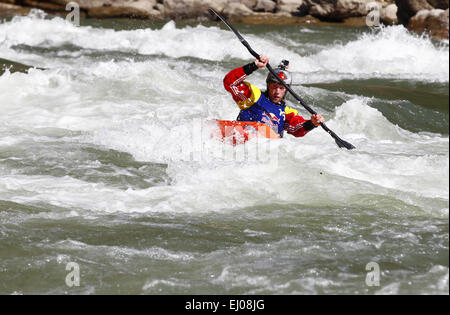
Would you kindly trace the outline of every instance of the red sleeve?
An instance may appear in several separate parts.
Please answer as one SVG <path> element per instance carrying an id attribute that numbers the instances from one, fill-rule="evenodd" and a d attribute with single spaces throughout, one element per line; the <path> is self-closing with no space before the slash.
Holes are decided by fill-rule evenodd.
<path id="1" fill-rule="evenodd" d="M 291 113 L 286 115 L 285 125 L 284 128 L 287 132 L 287 133 L 292 135 L 296 137 L 303 137 L 315 128 L 315 127 L 310 120 L 307 120 L 302 117 L 303 116 L 295 115 L 295 113 Z"/>
<path id="2" fill-rule="evenodd" d="M 238 103 L 245 101 L 251 97 L 252 92 L 249 86 L 243 83 L 247 76 L 247 75 L 244 71 L 244 67 L 240 67 L 228 73 L 224 79 L 224 86 L 226 90 L 232 94 L 234 100 Z"/>

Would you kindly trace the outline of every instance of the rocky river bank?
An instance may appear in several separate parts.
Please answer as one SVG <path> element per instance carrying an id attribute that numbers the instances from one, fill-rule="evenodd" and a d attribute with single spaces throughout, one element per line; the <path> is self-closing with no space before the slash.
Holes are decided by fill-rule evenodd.
<path id="1" fill-rule="evenodd" d="M 209 20 L 214 19 L 207 10 L 210 6 L 232 20 L 250 23 L 284 24 L 321 23 L 335 23 L 351 25 L 380 24 L 390 25 L 397 24 L 402 24 L 406 27 L 419 33 L 427 33 L 438 39 L 448 39 L 449 23 L 449 0 L 311 0 L 133 0 L 46 0 L 42 1 L 28 0 L 0 0 L 0 16 L 22 15 L 27 14 L 33 8 L 39 8 L 51 14 L 67 15 L 67 6 L 71 1 L 79 4 L 81 17 L 100 18 L 138 18 L 160 20 L 172 19 L 177 20 Z"/>

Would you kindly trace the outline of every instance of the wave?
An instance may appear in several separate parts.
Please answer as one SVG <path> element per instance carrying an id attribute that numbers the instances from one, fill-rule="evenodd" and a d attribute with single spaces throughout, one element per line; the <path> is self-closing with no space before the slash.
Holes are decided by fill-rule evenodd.
<path id="1" fill-rule="evenodd" d="M 369 77 L 376 78 L 384 77 L 389 78 L 398 78 L 439 82 L 449 82 L 449 46 L 444 43 L 437 46 L 428 38 L 409 33 L 401 26 L 385 27 L 375 33 L 364 33 L 358 40 L 325 49 L 315 55 L 309 57 L 308 63 L 316 64 L 318 71 L 325 70 L 342 74 L 350 74 L 357 78 L 365 78 Z"/>
<path id="2" fill-rule="evenodd" d="M 125 190 L 101 183 L 92 183 L 69 177 L 58 178 L 41 175 L 25 176 L 3 169 L 0 198 L 19 203 L 36 203 L 50 201 L 54 206 L 105 212 L 183 212 L 216 211 L 257 206 L 262 202 L 278 204 L 290 203 L 321 207 L 326 206 L 344 207 L 349 204 L 364 207 L 369 203 L 376 207 L 383 207 L 388 195 L 392 209 L 416 209 L 440 216 L 448 212 L 448 175 L 448 143 L 449 139 L 436 134 L 419 134 L 406 131 L 391 123 L 377 110 L 369 106 L 370 99 L 357 97 L 343 103 L 328 120 L 329 127 L 359 149 L 352 152 L 339 150 L 329 135 L 319 129 L 301 139 L 289 137 L 273 142 L 266 153 L 277 160 L 275 165 L 266 160 L 248 161 L 217 153 L 224 152 L 224 145 L 213 139 L 205 138 L 200 141 L 201 161 L 194 160 L 199 147 L 185 145 L 195 142 L 196 131 L 192 124 L 192 117 L 199 118 L 198 111 L 206 112 L 206 116 L 222 117 L 217 108 L 228 114 L 229 96 L 218 93 L 213 96 L 216 107 L 207 102 L 196 104 L 195 100 L 186 102 L 180 101 L 162 108 L 157 104 L 143 103 L 141 108 L 138 102 L 115 103 L 104 97 L 96 102 L 75 98 L 80 86 L 72 85 L 60 92 L 69 94 L 50 105 L 32 98 L 33 102 L 22 100 L 8 108 L 1 104 L 3 113 L 0 123 L 7 137 L 0 142 L 0 149 L 5 148 L 7 152 L 23 143 L 50 141 L 56 136 L 63 136 L 64 141 L 77 142 L 128 153 L 137 160 L 168 165 L 167 172 L 171 184 L 167 186 Z M 56 70 L 44 71 L 33 70 L 29 75 L 18 73 L 9 75 L 9 79 L 36 79 L 52 73 L 55 78 L 47 78 L 49 82 L 68 79 Z M 257 142 L 237 150 L 247 150 L 248 156 L 258 151 Z M 61 132 L 59 128 L 82 132 L 73 134 Z M 39 127 L 48 130 L 40 136 Z M 12 83 L 4 75 L 0 80 Z M 12 86 L 6 86 L 6 90 L 18 90 Z M 18 133 L 17 127 L 28 125 Z M 83 86 L 93 85 L 88 80 Z M 33 145 L 26 145 L 31 150 L 35 150 Z M 73 156 L 77 160 L 85 157 Z M 38 86 L 36 91 L 44 91 Z M 91 93 L 98 93 L 92 88 Z"/>
<path id="3" fill-rule="evenodd" d="M 427 212 L 433 215 L 448 216 L 448 136 L 421 132 L 412 132 L 399 127 L 371 105 L 372 99 L 348 94 L 341 98 L 333 98 L 333 108 L 317 107 L 326 115 L 328 126 L 343 138 L 356 146 L 358 150 L 350 152 L 339 150 L 331 137 L 319 128 L 300 140 L 288 136 L 268 147 L 267 154 L 276 158 L 277 165 L 268 164 L 266 160 L 249 161 L 215 154 L 226 150 L 220 142 L 207 138 L 200 141 L 203 161 L 192 160 L 198 153 L 198 147 L 186 145 L 194 141 L 196 133 L 191 121 L 217 118 L 234 120 L 238 111 L 230 96 L 223 89 L 222 79 L 232 64 L 248 60 L 247 53 L 230 32 L 214 27 L 197 26 L 178 29 L 173 21 L 158 30 L 119 31 L 89 27 L 75 27 L 61 18 L 45 19 L 28 16 L 0 24 L 0 52 L 3 57 L 15 54 L 18 61 L 49 65 L 49 70 L 29 69 L 28 73 L 6 71 L 0 78 L 0 130 L 5 136 L 0 141 L 0 159 L 17 159 L 14 148 L 23 146 L 42 157 L 42 147 L 59 152 L 51 146 L 26 144 L 55 140 L 127 153 L 137 160 L 167 165 L 168 185 L 153 187 L 135 185 L 126 190 L 103 181 L 90 182 L 70 176 L 54 177 L 44 172 L 25 175 L 3 163 L 0 196 L 4 200 L 23 204 L 49 203 L 59 207 L 104 212 L 181 212 L 224 211 L 269 204 L 298 204 L 310 207 L 365 207 L 369 204 L 382 210 L 388 203 L 391 210 Z M 411 74 L 424 80 L 448 81 L 448 46 L 435 46 L 427 39 L 411 35 L 398 26 L 367 34 L 345 44 L 331 44 L 320 52 L 305 56 L 288 49 L 280 49 L 269 39 L 252 35 L 248 37 L 258 50 L 265 46 L 268 55 L 291 58 L 294 72 L 308 74 L 320 80 L 336 79 L 342 76 L 387 76 L 402 77 Z M 157 58 L 141 61 L 130 58 L 100 60 L 82 54 L 73 58 L 49 58 L 36 52 L 17 53 L 17 45 L 57 48 L 69 45 L 83 49 L 129 52 L 139 54 L 159 54 L 173 58 Z M 411 52 L 415 49 L 426 57 L 416 65 L 411 63 Z M 243 154 L 257 155 L 257 143 L 249 143 Z M 259 72 L 253 77 L 256 85 L 264 84 L 264 73 Z M 189 59 L 213 61 L 206 67 Z M 372 53 L 373 48 L 385 46 L 386 52 Z M 313 90 L 304 87 L 303 94 L 310 98 Z M 77 165 L 84 155 L 78 155 L 73 163 Z M 329 101 L 328 94 L 320 100 Z"/>
<path id="4" fill-rule="evenodd" d="M 180 149 L 194 138 L 194 128 L 188 124 L 179 125 L 173 128 L 164 127 L 159 124 L 140 121 L 119 124 L 115 127 L 93 133 L 85 140 L 101 146 L 111 147 L 119 151 L 125 151 L 140 159 L 169 164 L 168 171 L 177 194 L 166 192 L 174 198 L 171 202 L 184 204 L 185 210 L 195 206 L 196 202 L 202 202 L 200 196 L 211 196 L 215 202 L 200 208 L 214 210 L 237 206 L 242 207 L 255 206 L 262 200 L 278 203 L 288 202 L 320 206 L 327 205 L 343 206 L 349 203 L 362 206 L 370 200 L 375 203 L 384 196 L 395 196 L 399 209 L 408 204 L 438 214 L 446 214 L 448 198 L 448 184 L 443 173 L 448 174 L 448 138 L 442 138 L 436 135 L 419 135 L 411 133 L 393 125 L 376 110 L 368 106 L 364 99 L 353 99 L 339 108 L 334 119 L 330 120 L 328 125 L 340 135 L 357 146 L 355 153 L 342 151 L 337 148 L 329 135 L 318 129 L 303 139 L 286 138 L 274 144 L 266 154 L 275 154 L 276 164 L 259 161 L 255 163 L 237 160 L 214 156 L 210 152 L 221 152 L 222 148 L 213 140 L 203 139 L 201 150 L 205 154 L 200 161 L 191 160 L 196 154 L 196 147 L 188 147 L 187 152 Z M 424 142 L 437 153 L 432 155 L 422 149 Z M 250 154 L 259 148 L 251 145 L 244 148 Z M 185 192 L 197 192 L 188 196 Z M 317 200 L 317 195 L 321 195 L 322 199 Z M 228 204 L 231 198 L 234 204 Z"/>
<path id="5" fill-rule="evenodd" d="M 255 50 L 270 56 L 274 60 L 289 59 L 292 63 L 292 71 L 301 77 L 302 82 L 319 82 L 339 80 L 350 78 L 393 78 L 410 79 L 435 82 L 449 82 L 449 50 L 448 43 L 435 44 L 428 38 L 412 34 L 399 25 L 361 34 L 356 40 L 345 43 L 332 43 L 317 53 L 302 55 L 295 50 L 280 46 L 268 37 L 245 35 Z M 37 47 L 51 47 L 56 48 L 71 45 L 83 49 L 103 51 L 115 51 L 145 55 L 160 55 L 174 58 L 191 57 L 209 61 L 227 61 L 231 59 L 247 60 L 251 59 L 247 51 L 237 40 L 232 32 L 215 27 L 207 27 L 202 25 L 177 28 L 175 21 L 170 21 L 162 29 L 144 29 L 119 31 L 88 26 L 77 27 L 61 18 L 45 19 L 32 15 L 25 17 L 16 17 L 11 21 L 0 24 L 0 54 L 12 55 L 11 49 L 18 45 L 27 45 Z M 290 41 L 289 37 L 283 40 Z"/>

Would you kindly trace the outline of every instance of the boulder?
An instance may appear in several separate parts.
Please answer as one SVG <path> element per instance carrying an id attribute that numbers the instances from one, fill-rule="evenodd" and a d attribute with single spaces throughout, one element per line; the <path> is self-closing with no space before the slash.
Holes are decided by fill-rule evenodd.
<path id="1" fill-rule="evenodd" d="M 95 3 L 100 1 L 95 1 L 90 3 L 85 6 L 80 5 L 80 8 L 86 9 L 89 17 L 100 18 L 125 17 L 152 18 L 161 18 L 161 12 L 156 8 L 157 0 L 130 0 L 128 1 L 112 0 L 109 1 L 103 1 L 103 4 L 94 6 L 94 2 Z"/>
<path id="2" fill-rule="evenodd" d="M 253 8 L 254 11 L 259 12 L 274 12 L 277 6 L 277 4 L 275 1 L 269 0 L 257 0 L 255 5 Z"/>
<path id="3" fill-rule="evenodd" d="M 431 10 L 422 10 L 418 12 L 415 16 L 411 18 L 409 25 L 409 29 L 414 31 L 418 33 L 428 33 L 432 37 L 436 39 L 449 39 L 449 9 L 445 10 L 439 9 L 435 9 Z"/>
<path id="4" fill-rule="evenodd" d="M 164 17 L 172 19 L 190 19 L 194 18 L 203 17 L 212 18 L 207 8 L 211 7 L 215 9 L 216 11 L 221 12 L 228 6 L 228 0 L 164 0 L 163 4 L 164 6 Z"/>
<path id="5" fill-rule="evenodd" d="M 373 0 L 306 0 L 308 10 L 310 15 L 317 17 L 323 20 L 334 21 L 341 21 L 353 17 L 361 17 L 365 16 L 369 13 L 371 8 L 371 4 L 376 2 Z"/>
<path id="6" fill-rule="evenodd" d="M 243 4 L 248 7 L 248 8 L 253 10 L 253 9 L 256 5 L 257 4 L 257 0 L 229 0 L 227 1 L 228 5 L 234 3 L 239 3 Z M 205 0 L 209 2 L 213 2 L 215 1 L 211 1 Z"/>
<path id="7" fill-rule="evenodd" d="M 71 2 L 74 2 L 78 3 L 81 9 L 87 9 L 104 6 L 111 5 L 113 1 L 107 0 L 49 0 L 45 1 L 36 1 L 34 2 L 46 3 L 44 2 L 49 2 L 59 6 L 65 8 L 67 4 Z M 22 0 L 19 2 L 24 2 L 28 0 Z"/>
<path id="8" fill-rule="evenodd" d="M 372 9 L 375 2 L 381 9 L 381 19 L 384 24 L 394 24 L 398 21 L 394 16 L 395 8 L 393 2 L 397 3 L 398 10 L 397 15 L 400 22 L 406 26 L 409 25 L 409 20 L 419 11 L 423 9 L 431 10 L 435 6 L 441 8 L 448 7 L 449 0 L 42 0 L 0 0 L 0 3 L 16 4 L 26 7 L 33 7 L 42 9 L 46 11 L 64 15 L 66 6 L 70 2 L 77 2 L 80 6 L 81 14 L 90 17 L 100 18 L 123 17 L 136 17 L 154 19 L 162 18 L 167 19 L 187 19 L 204 18 L 213 19 L 207 8 L 212 7 L 226 16 L 235 18 L 244 17 L 271 19 L 270 14 L 275 19 L 292 21 L 293 17 L 310 15 L 325 21 L 341 21 L 354 17 L 365 17 Z"/>
<path id="9" fill-rule="evenodd" d="M 255 12 L 246 5 L 242 3 L 237 2 L 233 2 L 225 6 L 225 7 L 222 13 L 226 16 L 232 18 L 249 16 L 255 14 Z"/>
<path id="10" fill-rule="evenodd" d="M 398 22 L 397 14 L 398 8 L 395 4 L 390 4 L 381 9 L 381 14 L 380 18 L 382 23 L 386 25 L 396 25 Z"/>
<path id="11" fill-rule="evenodd" d="M 398 22 L 406 27 L 408 27 L 411 18 L 416 15 L 419 11 L 424 10 L 431 10 L 434 8 L 425 0 L 395 0 L 396 4 L 398 8 L 397 18 L 398 16 Z"/>
<path id="12" fill-rule="evenodd" d="M 449 0 L 427 0 L 427 1 L 430 5 L 436 9 L 441 9 L 445 10 L 449 8 Z"/>
<path id="13" fill-rule="evenodd" d="M 55 11 L 60 12 L 65 11 L 66 6 L 67 5 L 63 3 L 59 3 L 48 1 L 43 1 L 27 0 L 23 0 L 18 2 L 22 5 L 25 5 L 30 7 L 39 8 L 48 11 Z"/>
<path id="14" fill-rule="evenodd" d="M 90 17 L 101 18 L 124 17 L 158 18 L 161 17 L 161 13 L 158 9 L 157 0 L 49 0 L 45 1 L 29 0 L 16 0 L 15 3 L 25 6 L 42 9 L 48 12 L 58 12 L 65 13 L 67 4 L 71 2 L 75 2 L 79 4 L 82 14 L 86 14 Z M 14 0 L 6 0 L 10 2 Z"/>
<path id="15" fill-rule="evenodd" d="M 8 17 L 18 15 L 26 15 L 30 13 L 31 8 L 26 8 L 21 6 L 5 3 L 0 3 L 0 17 Z"/>
<path id="16" fill-rule="evenodd" d="M 276 12 L 281 15 L 291 16 L 294 15 L 302 16 L 307 14 L 307 10 L 302 9 L 306 9 L 305 2 L 304 0 L 278 0 L 276 6 Z"/>

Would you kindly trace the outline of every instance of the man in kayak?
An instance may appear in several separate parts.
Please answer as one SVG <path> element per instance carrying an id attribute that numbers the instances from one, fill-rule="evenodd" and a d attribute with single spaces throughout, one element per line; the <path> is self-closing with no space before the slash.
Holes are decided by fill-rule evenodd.
<path id="1" fill-rule="evenodd" d="M 262 93 L 260 89 L 252 85 L 244 80 L 255 71 L 266 67 L 270 60 L 265 56 L 261 56 L 259 60 L 231 71 L 224 79 L 224 85 L 226 90 L 232 94 L 233 98 L 241 110 L 237 120 L 240 121 L 250 121 L 261 122 L 267 124 L 282 137 L 284 131 L 296 137 L 302 137 L 325 121 L 321 114 L 313 115 L 310 120 L 306 120 L 302 116 L 298 115 L 298 111 L 286 106 L 285 99 L 287 91 L 285 87 L 271 74 L 267 77 L 267 91 Z M 289 85 L 291 84 L 290 74 L 286 71 L 289 62 L 280 65 L 275 71 L 279 78 Z"/>

